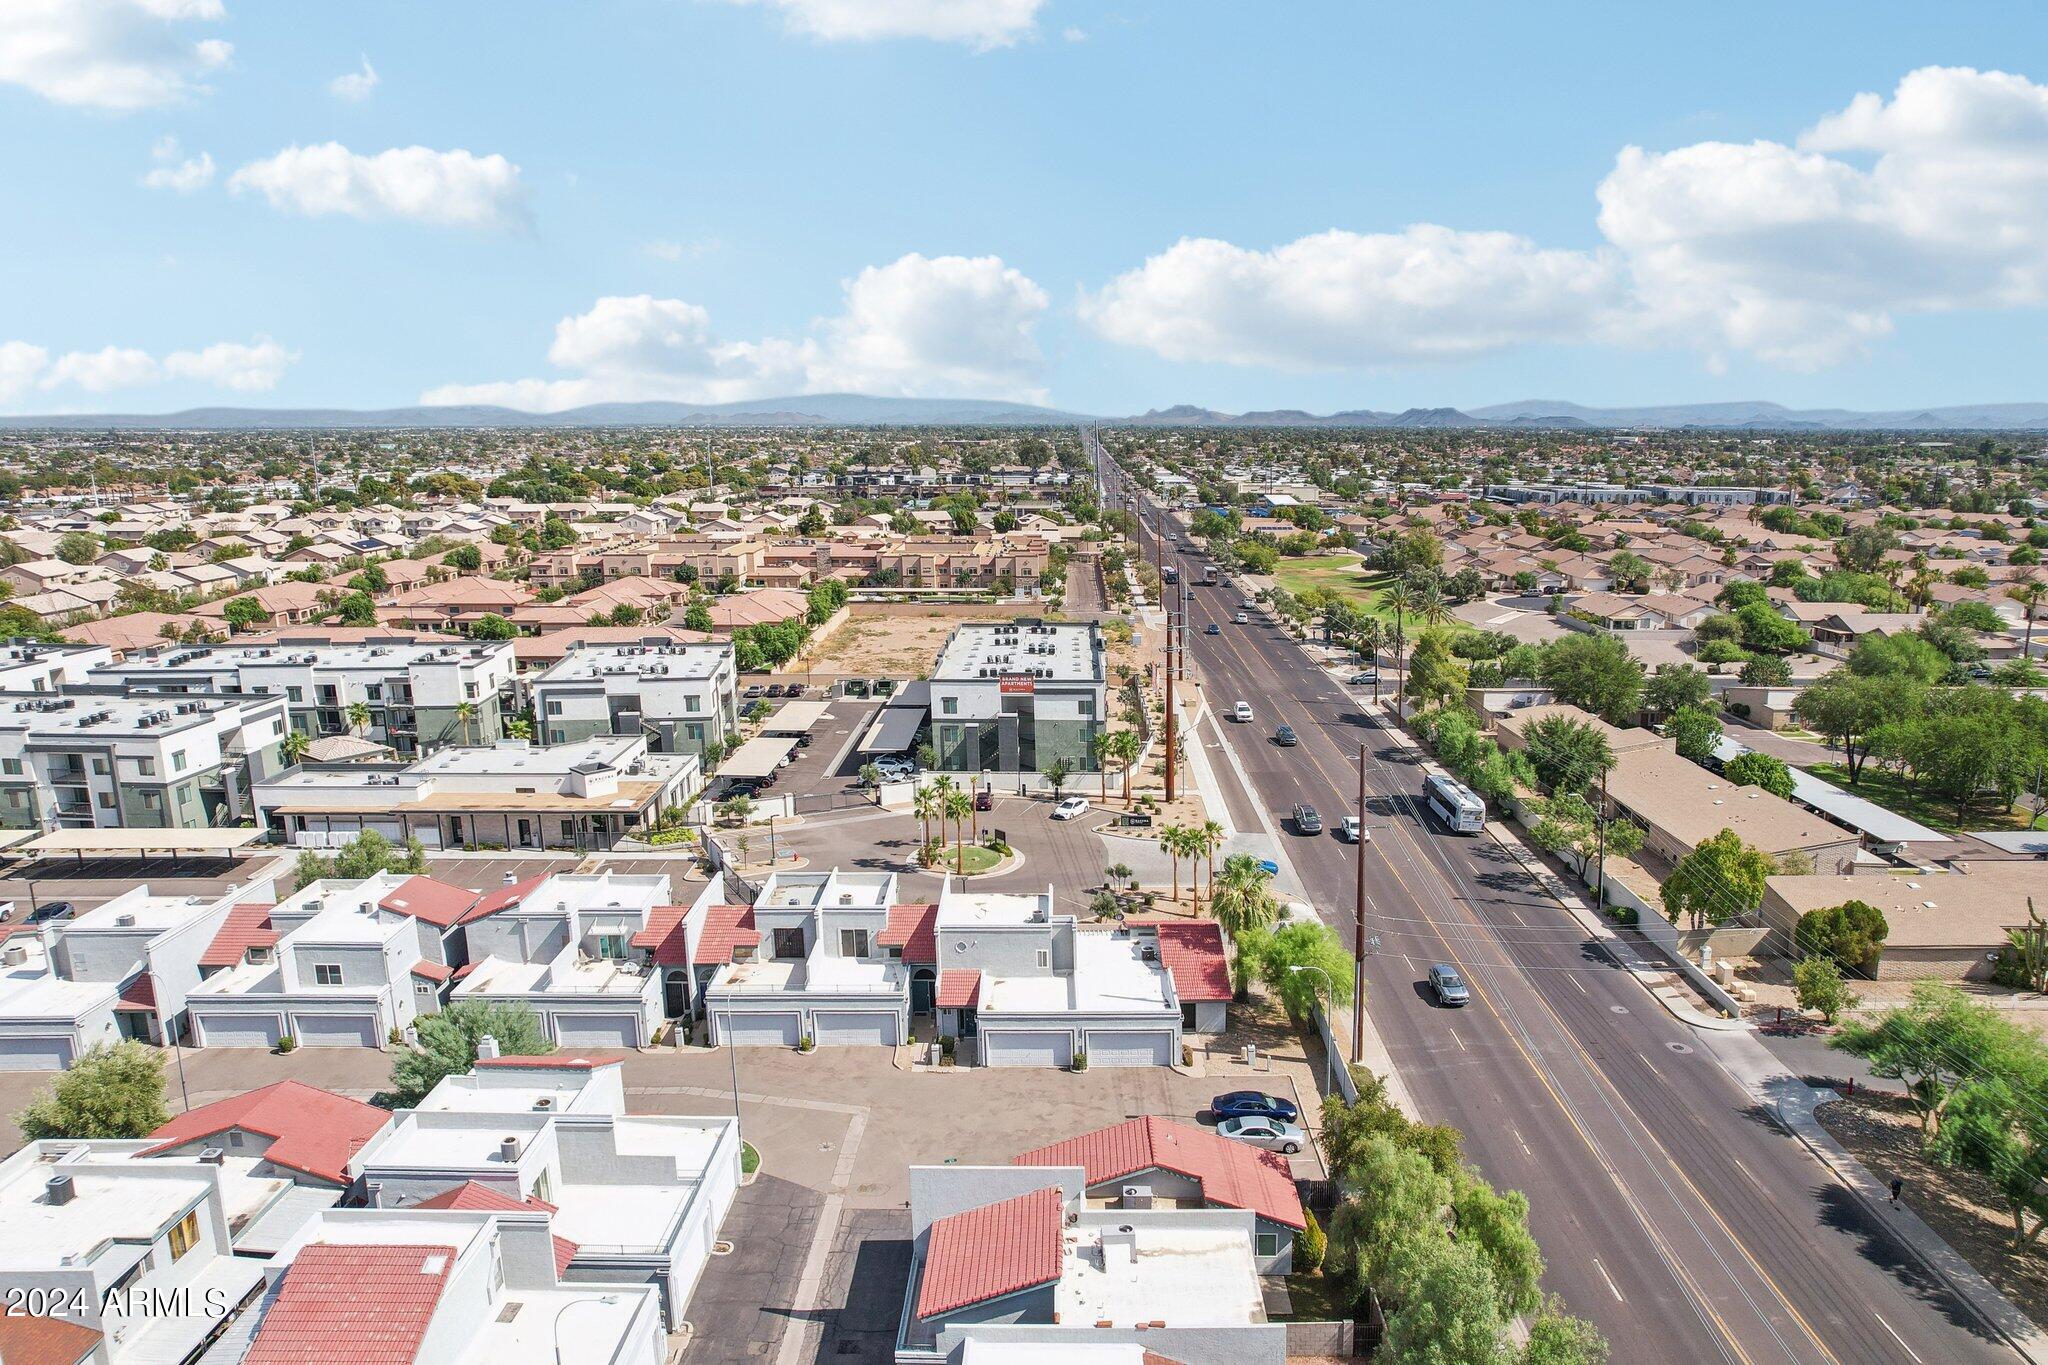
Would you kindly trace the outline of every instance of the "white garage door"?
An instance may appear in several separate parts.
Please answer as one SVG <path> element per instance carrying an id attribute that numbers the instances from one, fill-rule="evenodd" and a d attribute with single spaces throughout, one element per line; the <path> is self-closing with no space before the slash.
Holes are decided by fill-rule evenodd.
<path id="1" fill-rule="evenodd" d="M 897 1016 L 893 1013 L 865 1012 L 847 1012 L 839 1013 L 817 1012 L 813 1017 L 815 1042 L 820 1046 L 841 1045 L 893 1046 L 899 1041 Z"/>
<path id="2" fill-rule="evenodd" d="M 739 1046 L 773 1046 L 796 1047 L 799 1037 L 798 1015 L 790 1014 L 762 1014 L 729 1013 L 719 1015 L 719 1037 L 727 1044 Z"/>
<path id="3" fill-rule="evenodd" d="M 0 1037 L 0 1071 L 61 1070 L 68 1066 L 73 1057 L 70 1039 L 52 1036 Z"/>
<path id="4" fill-rule="evenodd" d="M 1013 1032 L 983 1033 L 980 1039 L 984 1064 L 993 1067 L 1069 1067 L 1072 1061 L 1072 1035 L 1064 1032 Z"/>
<path id="5" fill-rule="evenodd" d="M 295 1015 L 298 1043 L 303 1046 L 318 1047 L 340 1047 L 345 1046 L 376 1047 L 379 1042 L 376 1017 L 372 1015 Z"/>
<path id="6" fill-rule="evenodd" d="M 196 1015 L 196 1021 L 199 1045 L 206 1047 L 258 1047 L 275 1048 L 283 1032 L 276 1016 Z"/>
<path id="7" fill-rule="evenodd" d="M 557 1045 L 564 1048 L 581 1047 L 624 1049 L 636 1048 L 639 1043 L 639 1022 L 637 1016 L 630 1014 L 575 1014 L 559 1013 L 554 1016 Z"/>
<path id="8" fill-rule="evenodd" d="M 1092 1032 L 1087 1035 L 1086 1046 L 1089 1066 L 1167 1066 L 1171 1062 L 1172 1034 L 1163 1032 Z"/>

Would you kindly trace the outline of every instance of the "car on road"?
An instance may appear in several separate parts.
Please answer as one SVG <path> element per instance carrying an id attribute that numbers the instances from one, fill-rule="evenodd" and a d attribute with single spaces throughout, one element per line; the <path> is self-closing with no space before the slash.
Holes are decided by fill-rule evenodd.
<path id="1" fill-rule="evenodd" d="M 1071 820 L 1085 813 L 1089 808 L 1089 803 L 1085 797 L 1073 796 L 1061 800 L 1055 807 L 1050 816 L 1055 820 Z"/>
<path id="2" fill-rule="evenodd" d="M 1298 743 L 1298 736 L 1291 726 L 1283 724 L 1275 731 L 1274 742 L 1281 747 L 1295 747 Z"/>
<path id="3" fill-rule="evenodd" d="M 1204 626 L 1203 633 L 1208 636 L 1217 636 L 1221 634 L 1220 627 L 1217 623 L 1210 623 Z"/>
<path id="4" fill-rule="evenodd" d="M 1251 705 L 1244 701 L 1240 701 L 1235 704 L 1232 714 L 1234 720 L 1239 723 L 1250 723 L 1254 719 Z"/>
<path id="5" fill-rule="evenodd" d="M 1232 623 L 1241 625 L 1248 624 L 1250 620 L 1249 613 L 1241 610 L 1234 614 Z"/>
<path id="6" fill-rule="evenodd" d="M 1263 1117 L 1224 1118 L 1215 1129 L 1219 1135 L 1285 1154 L 1293 1154 L 1302 1150 L 1307 1140 L 1305 1132 L 1294 1123 Z"/>
<path id="7" fill-rule="evenodd" d="M 1239 1118 L 1253 1118 L 1275 1120 L 1286 1123 L 1295 1123 L 1299 1117 L 1298 1107 L 1290 1100 L 1253 1090 L 1229 1092 L 1216 1096 L 1210 1106 L 1211 1111 L 1218 1119 Z"/>
<path id="8" fill-rule="evenodd" d="M 974 792 L 974 806 L 976 811 L 981 812 L 993 811 L 994 799 L 992 789 L 984 788 Z"/>
<path id="9" fill-rule="evenodd" d="M 1439 1005 L 1448 1008 L 1462 1007 L 1471 1000 L 1469 988 L 1456 968 L 1448 964 L 1439 963 L 1431 966 L 1427 974 L 1427 980 Z"/>
<path id="10" fill-rule="evenodd" d="M 1370 842 L 1369 836 L 1365 834 L 1357 816 L 1346 816 L 1341 819 L 1334 836 L 1342 841 L 1355 843 Z"/>
<path id="11" fill-rule="evenodd" d="M 1297 832 L 1306 835 L 1318 834 L 1323 830 L 1319 814 L 1313 806 L 1305 804 L 1296 804 L 1292 809 L 1291 818 Z"/>
<path id="12" fill-rule="evenodd" d="M 1367 670 L 1354 673 L 1348 680 L 1348 684 L 1354 686 L 1368 686 L 1376 684 L 1378 677 L 1376 671 Z"/>

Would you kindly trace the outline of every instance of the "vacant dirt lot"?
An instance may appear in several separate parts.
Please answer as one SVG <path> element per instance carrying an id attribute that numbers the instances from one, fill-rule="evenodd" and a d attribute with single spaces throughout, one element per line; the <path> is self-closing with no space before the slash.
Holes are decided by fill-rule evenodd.
<path id="1" fill-rule="evenodd" d="M 861 677 L 927 678 L 946 639 L 964 618 L 957 614 L 862 616 L 856 612 L 811 662 L 811 675 L 838 674 Z M 987 620 L 1006 619 L 992 607 Z"/>

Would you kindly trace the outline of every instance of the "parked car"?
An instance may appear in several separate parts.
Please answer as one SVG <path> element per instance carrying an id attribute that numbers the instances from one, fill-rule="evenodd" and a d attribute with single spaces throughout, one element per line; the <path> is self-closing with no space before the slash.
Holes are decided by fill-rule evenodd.
<path id="1" fill-rule="evenodd" d="M 1217 623 L 1210 623 L 1204 626 L 1203 633 L 1207 636 L 1217 636 L 1221 634 L 1220 627 Z"/>
<path id="2" fill-rule="evenodd" d="M 793 682 L 787 685 L 786 695 L 791 698 L 799 698 L 805 696 L 808 690 L 805 684 Z"/>
<path id="3" fill-rule="evenodd" d="M 809 732 L 805 732 L 796 736 L 796 744 L 798 748 L 807 748 L 811 745 L 813 737 Z"/>
<path id="4" fill-rule="evenodd" d="M 1085 813 L 1091 807 L 1086 798 L 1075 796 L 1063 798 L 1055 807 L 1050 816 L 1055 820 L 1071 820 Z"/>
<path id="5" fill-rule="evenodd" d="M 1318 813 L 1312 805 L 1296 804 L 1292 809 L 1292 820 L 1297 832 L 1306 835 L 1319 834 L 1322 830 L 1322 824 Z"/>
<path id="6" fill-rule="evenodd" d="M 765 690 L 766 697 L 780 698 L 785 695 L 785 691 L 784 686 L 780 683 L 770 683 Z"/>
<path id="7" fill-rule="evenodd" d="M 1358 818 L 1354 816 L 1346 816 L 1341 819 L 1334 836 L 1343 841 L 1352 843 L 1369 842 L 1369 837 L 1364 832 Z"/>
<path id="8" fill-rule="evenodd" d="M 1298 736 L 1291 726 L 1283 724 L 1275 731 L 1274 742 L 1281 747 L 1295 747 L 1298 743 Z"/>
<path id="9" fill-rule="evenodd" d="M 974 805 L 976 810 L 980 812 L 993 811 L 994 799 L 992 788 L 983 788 L 976 791 L 974 797 Z"/>
<path id="10" fill-rule="evenodd" d="M 876 760 L 874 766 L 884 781 L 902 781 L 914 776 L 917 770 L 916 766 L 911 760 L 898 756 L 891 756 Z"/>
<path id="11" fill-rule="evenodd" d="M 1251 705 L 1244 701 L 1238 701 L 1232 714 L 1235 721 L 1239 723 L 1250 723 L 1253 719 L 1253 711 Z"/>
<path id="12" fill-rule="evenodd" d="M 1266 1117 L 1239 1117 L 1223 1119 L 1215 1129 L 1219 1135 L 1285 1154 L 1293 1154 L 1302 1150 L 1307 1140 L 1304 1131 L 1295 1124 Z"/>
<path id="13" fill-rule="evenodd" d="M 1470 991 L 1459 972 L 1452 965 L 1439 963 L 1431 966 L 1427 974 L 1427 980 L 1439 1004 L 1445 1007 L 1461 1007 L 1470 1002 Z"/>
<path id="14" fill-rule="evenodd" d="M 1269 859 L 1261 859 L 1258 863 L 1259 868 L 1269 877 L 1279 875 L 1279 866 L 1276 861 Z"/>
<path id="15" fill-rule="evenodd" d="M 762 684 L 752 684 L 745 688 L 743 695 L 745 699 L 755 699 L 763 696 L 766 689 Z"/>
<path id="16" fill-rule="evenodd" d="M 46 901 L 39 904 L 31 911 L 24 923 L 39 924 L 71 918 L 75 912 L 75 906 L 69 901 Z"/>
<path id="17" fill-rule="evenodd" d="M 1376 671 L 1367 670 L 1354 673 L 1348 680 L 1349 685 L 1356 686 L 1370 686 L 1377 683 L 1377 675 Z"/>
<path id="18" fill-rule="evenodd" d="M 1233 623 L 1241 625 L 1249 623 L 1250 617 L 1248 612 L 1240 610 L 1233 617 Z"/>
<path id="19" fill-rule="evenodd" d="M 1229 1092 L 1217 1096 L 1211 1103 L 1210 1109 L 1219 1119 L 1232 1118 L 1260 1118 L 1292 1123 L 1299 1119 L 1299 1110 L 1291 1100 L 1257 1091 L 1248 1090 Z"/>

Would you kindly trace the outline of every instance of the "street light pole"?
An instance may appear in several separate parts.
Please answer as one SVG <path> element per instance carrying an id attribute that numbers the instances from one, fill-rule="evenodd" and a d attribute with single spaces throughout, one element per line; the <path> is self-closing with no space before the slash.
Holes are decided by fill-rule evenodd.
<path id="1" fill-rule="evenodd" d="M 574 1299 L 563 1305 L 556 1313 L 552 1328 L 553 1344 L 553 1353 L 555 1365 L 562 1365 L 561 1340 L 559 1333 L 560 1321 L 569 1310 L 585 1304 L 592 1303 L 610 1305 L 619 1302 L 617 1294 L 606 1294 L 594 1297 L 587 1296 Z"/>

